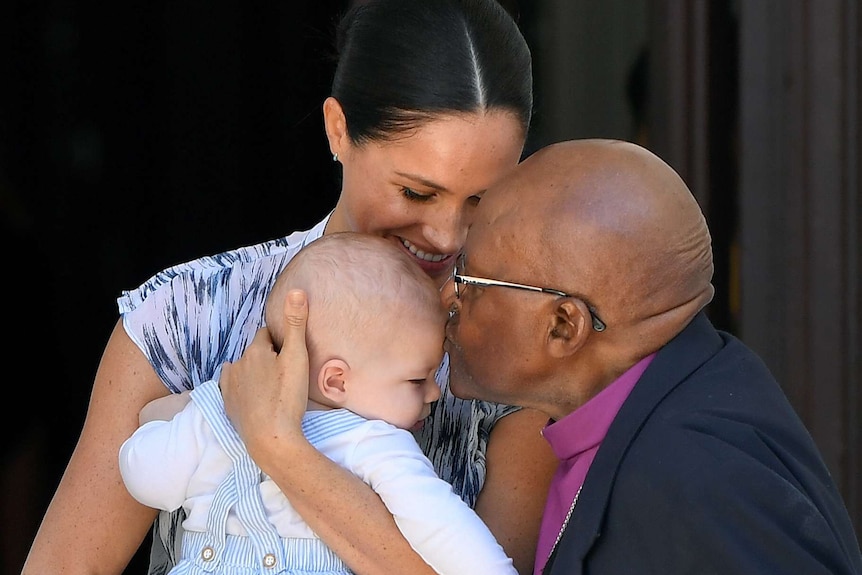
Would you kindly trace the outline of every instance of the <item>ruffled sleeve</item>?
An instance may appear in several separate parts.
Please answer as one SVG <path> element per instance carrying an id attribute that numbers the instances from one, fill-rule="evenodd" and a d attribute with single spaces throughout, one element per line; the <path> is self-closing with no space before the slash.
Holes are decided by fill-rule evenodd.
<path id="1" fill-rule="evenodd" d="M 236 360 L 263 324 L 263 308 L 266 296 L 280 271 L 301 248 L 322 235 L 328 217 L 310 230 L 255 245 L 201 258 L 163 270 L 134 290 L 124 291 L 117 300 L 125 331 L 142 351 L 171 392 L 177 393 L 193 388 L 201 382 L 217 378 L 223 362 Z"/>

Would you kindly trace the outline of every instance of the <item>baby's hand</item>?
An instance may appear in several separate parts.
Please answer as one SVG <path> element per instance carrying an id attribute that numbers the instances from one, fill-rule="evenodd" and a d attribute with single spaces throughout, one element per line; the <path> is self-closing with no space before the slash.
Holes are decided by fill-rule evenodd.
<path id="1" fill-rule="evenodd" d="M 146 404 L 139 412 L 139 424 L 142 425 L 150 421 L 160 420 L 167 421 L 171 420 L 175 415 L 181 411 L 190 400 L 190 391 L 185 391 L 178 394 L 173 394 L 153 400 Z"/>

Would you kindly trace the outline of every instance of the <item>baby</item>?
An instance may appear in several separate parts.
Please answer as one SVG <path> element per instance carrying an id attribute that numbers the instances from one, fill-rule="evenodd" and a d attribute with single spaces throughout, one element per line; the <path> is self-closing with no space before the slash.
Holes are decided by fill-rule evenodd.
<path id="1" fill-rule="evenodd" d="M 379 237 L 346 232 L 322 236 L 301 250 L 278 276 L 266 302 L 265 322 L 277 349 L 283 340 L 282 317 L 288 290 L 299 288 L 307 292 L 309 305 L 306 342 L 309 350 L 309 399 L 302 430 L 316 448 L 364 480 L 380 495 L 405 537 L 429 565 L 442 575 L 483 574 L 517 575 L 512 562 L 477 515 L 438 477 L 409 430 L 419 427 L 441 393 L 434 376 L 442 360 L 446 316 L 435 284 L 397 245 Z M 250 573 L 267 566 L 266 572 L 351 573 L 347 566 L 311 531 L 275 484 L 257 468 L 225 415 L 216 379 L 200 384 L 184 398 L 170 397 L 157 400 L 141 410 L 141 425 L 120 449 L 120 470 L 128 490 L 140 503 L 170 512 L 182 507 L 186 514 L 180 559 L 171 573 Z"/>

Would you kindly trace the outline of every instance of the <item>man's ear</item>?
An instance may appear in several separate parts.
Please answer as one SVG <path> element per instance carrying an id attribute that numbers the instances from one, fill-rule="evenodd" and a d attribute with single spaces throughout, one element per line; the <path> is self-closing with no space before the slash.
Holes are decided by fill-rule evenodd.
<path id="1" fill-rule="evenodd" d="M 566 298 L 555 308 L 549 322 L 548 331 L 548 344 L 551 355 L 560 358 L 572 355 L 582 347 L 590 335 L 591 325 L 591 316 L 586 304 L 577 298 Z"/>
<path id="2" fill-rule="evenodd" d="M 330 96 L 326 98 L 323 104 L 323 111 L 325 131 L 328 140 L 331 153 L 343 156 L 344 152 L 348 149 L 349 141 L 347 122 L 342 106 L 335 98 Z"/>
<path id="3" fill-rule="evenodd" d="M 325 398 L 338 405 L 342 405 L 346 402 L 347 396 L 346 384 L 350 371 L 349 365 L 344 361 L 340 359 L 330 359 L 324 363 L 318 374 L 317 385 L 320 394 Z"/>

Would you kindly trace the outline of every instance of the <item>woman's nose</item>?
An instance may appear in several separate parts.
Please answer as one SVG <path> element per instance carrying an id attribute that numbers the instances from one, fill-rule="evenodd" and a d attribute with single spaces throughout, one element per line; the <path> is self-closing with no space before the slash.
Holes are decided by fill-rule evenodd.
<path id="1" fill-rule="evenodd" d="M 468 225 L 461 207 L 455 206 L 449 209 L 441 208 L 438 212 L 438 216 L 426 227 L 426 236 L 440 253 L 452 254 L 460 251 L 466 238 Z"/>

